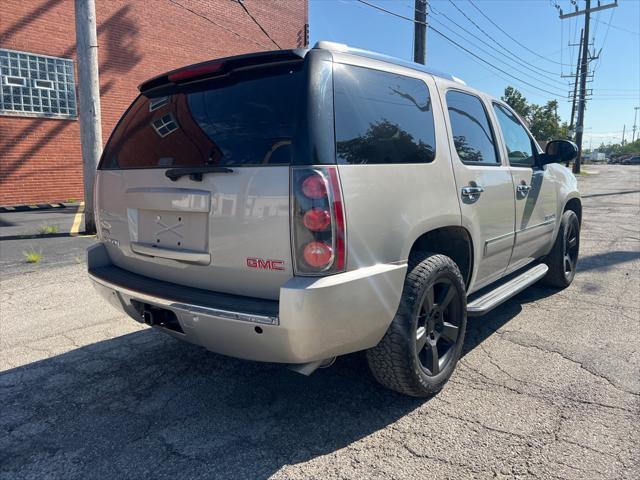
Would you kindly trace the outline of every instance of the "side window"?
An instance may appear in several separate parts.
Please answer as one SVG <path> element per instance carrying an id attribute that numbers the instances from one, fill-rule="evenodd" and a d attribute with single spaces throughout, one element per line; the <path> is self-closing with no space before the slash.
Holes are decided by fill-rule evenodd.
<path id="1" fill-rule="evenodd" d="M 526 167 L 533 167 L 535 162 L 536 149 L 531 138 L 515 114 L 502 106 L 494 103 L 494 110 L 502 131 L 508 155 L 509 164 L 513 166 Z"/>
<path id="2" fill-rule="evenodd" d="M 446 99 L 454 143 L 458 156 L 463 163 L 472 164 L 499 165 L 500 161 L 496 153 L 495 142 L 493 134 L 486 111 L 480 99 L 474 95 L 452 90 L 447 92 Z"/>
<path id="3" fill-rule="evenodd" d="M 359 67 L 340 64 L 334 64 L 334 93 L 335 115 L 336 149 L 338 163 L 355 164 L 398 164 L 431 162 L 435 157 L 435 139 L 433 114 L 431 101 L 427 87 L 423 81 L 405 76 Z"/>

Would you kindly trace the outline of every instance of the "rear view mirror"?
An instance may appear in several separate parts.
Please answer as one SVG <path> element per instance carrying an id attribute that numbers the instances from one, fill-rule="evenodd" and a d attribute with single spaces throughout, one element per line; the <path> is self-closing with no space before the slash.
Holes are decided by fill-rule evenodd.
<path id="1" fill-rule="evenodd" d="M 541 159 L 541 164 L 543 165 L 551 163 L 561 163 L 568 162 L 576 158 L 578 153 L 578 149 L 575 143 L 567 140 L 553 140 L 548 142 L 545 149 L 545 154 Z"/>

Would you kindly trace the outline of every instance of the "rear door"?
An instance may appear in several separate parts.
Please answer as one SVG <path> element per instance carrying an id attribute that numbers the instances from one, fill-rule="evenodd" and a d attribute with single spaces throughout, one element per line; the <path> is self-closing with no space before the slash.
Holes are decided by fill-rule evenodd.
<path id="1" fill-rule="evenodd" d="M 294 64 L 247 71 L 182 88 L 163 96 L 151 98 L 139 96 L 116 129 L 105 150 L 97 178 L 97 198 L 99 229 L 114 264 L 142 275 L 184 285 L 223 292 L 277 299 L 280 286 L 293 276 L 290 241 L 289 202 L 289 170 L 294 154 L 303 86 L 302 62 Z"/>
<path id="2" fill-rule="evenodd" d="M 463 224 L 471 233 L 474 241 L 474 278 L 472 290 L 480 288 L 497 279 L 505 273 L 511 255 L 514 239 L 514 193 L 510 169 L 501 162 L 495 135 L 487 110 L 488 106 L 484 99 L 477 95 L 450 87 L 443 94 L 448 113 L 447 117 L 451 139 L 454 171 Z"/>
<path id="3" fill-rule="evenodd" d="M 554 179 L 546 167 L 539 168 L 535 164 L 535 159 L 539 152 L 538 146 L 518 117 L 509 107 L 501 103 L 493 102 L 493 109 L 500 129 L 503 154 L 508 160 L 513 181 L 513 187 L 515 194 L 515 244 L 508 271 L 514 271 L 546 253 L 553 240 L 553 234 L 556 223 L 557 199 Z"/>

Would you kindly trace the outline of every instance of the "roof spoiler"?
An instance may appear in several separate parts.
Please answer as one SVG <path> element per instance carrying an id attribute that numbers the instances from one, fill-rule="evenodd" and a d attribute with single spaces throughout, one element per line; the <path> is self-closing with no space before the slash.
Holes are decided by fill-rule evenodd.
<path id="1" fill-rule="evenodd" d="M 294 49 L 290 50 L 269 51 L 222 58 L 194 64 L 164 73 L 142 83 L 138 86 L 139 92 L 145 95 L 161 94 L 167 87 L 211 78 L 219 76 L 223 76 L 236 69 L 262 65 L 282 63 L 302 60 L 308 51 L 307 49 Z"/>

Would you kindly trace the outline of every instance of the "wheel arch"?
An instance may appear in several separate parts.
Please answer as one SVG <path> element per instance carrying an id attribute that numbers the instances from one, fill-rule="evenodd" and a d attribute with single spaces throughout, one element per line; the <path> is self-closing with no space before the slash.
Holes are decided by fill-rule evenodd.
<path id="1" fill-rule="evenodd" d="M 459 268 L 465 283 L 465 287 L 468 287 L 472 277 L 474 257 L 473 241 L 471 235 L 468 230 L 461 226 L 448 226 L 434 229 L 424 233 L 417 237 L 413 243 L 410 250 L 409 255 L 415 251 L 422 250 L 445 255 L 451 258 Z"/>
<path id="2" fill-rule="evenodd" d="M 581 199 L 578 197 L 574 197 L 567 200 L 563 209 L 563 213 L 568 210 L 571 210 L 575 212 L 581 225 L 582 221 L 582 208 Z"/>

